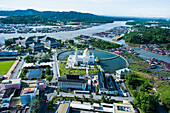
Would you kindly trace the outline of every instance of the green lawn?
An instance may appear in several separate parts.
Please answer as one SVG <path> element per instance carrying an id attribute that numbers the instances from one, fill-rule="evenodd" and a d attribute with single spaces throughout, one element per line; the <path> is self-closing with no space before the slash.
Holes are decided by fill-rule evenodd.
<path id="1" fill-rule="evenodd" d="M 7 73 L 13 64 L 14 64 L 15 60 L 13 61 L 0 61 L 0 75 L 4 75 L 7 74 Z"/>
<path id="2" fill-rule="evenodd" d="M 71 72 L 71 69 L 65 69 L 65 67 L 66 63 L 63 62 L 59 64 L 60 70 L 60 75 L 62 76 L 66 76 L 66 74 L 71 74 L 72 73 L 73 75 L 85 75 L 86 74 L 86 70 L 84 69 L 72 69 L 72 72 Z M 96 74 L 100 71 L 95 69 L 94 70 L 92 69 L 87 70 L 89 71 L 89 74 Z"/>

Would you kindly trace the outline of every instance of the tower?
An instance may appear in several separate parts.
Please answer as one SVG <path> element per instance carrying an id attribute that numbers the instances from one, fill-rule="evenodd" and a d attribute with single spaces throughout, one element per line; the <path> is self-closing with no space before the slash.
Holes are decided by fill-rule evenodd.
<path id="1" fill-rule="evenodd" d="M 75 52 L 74 61 L 75 65 L 78 65 L 77 56 L 77 48 Z"/>

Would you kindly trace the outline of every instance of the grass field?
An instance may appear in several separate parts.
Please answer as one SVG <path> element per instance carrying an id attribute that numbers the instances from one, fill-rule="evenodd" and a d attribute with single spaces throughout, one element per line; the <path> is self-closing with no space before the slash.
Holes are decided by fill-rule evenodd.
<path id="1" fill-rule="evenodd" d="M 11 67 L 14 63 L 16 61 L 0 61 L 0 75 L 4 75 L 7 74 L 7 73 Z"/>
<path id="2" fill-rule="evenodd" d="M 86 74 L 86 70 L 84 69 L 72 69 L 72 72 L 71 72 L 71 69 L 65 69 L 66 64 L 67 63 L 63 62 L 59 64 L 60 70 L 60 75 L 62 76 L 66 76 L 66 74 L 71 74 L 72 73 L 73 75 L 85 75 Z M 94 70 L 92 69 L 87 70 L 89 71 L 89 74 L 96 74 L 100 71 L 99 70 L 95 69 Z"/>

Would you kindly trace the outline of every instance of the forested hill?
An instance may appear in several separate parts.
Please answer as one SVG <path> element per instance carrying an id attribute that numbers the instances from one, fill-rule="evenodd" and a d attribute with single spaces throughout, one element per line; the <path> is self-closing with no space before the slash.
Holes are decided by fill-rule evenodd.
<path id="1" fill-rule="evenodd" d="M 2 19 L 1 18 L 1 22 L 7 23 L 5 22 L 7 21 L 11 23 L 12 23 L 16 22 L 11 20 L 11 19 L 15 20 L 16 18 L 19 19 L 20 17 L 22 21 L 23 19 L 24 21 L 25 17 L 30 17 L 28 18 L 32 17 L 29 15 L 35 16 L 36 14 L 36 18 L 41 18 L 41 20 L 44 19 L 50 19 L 52 21 L 59 21 L 66 22 L 70 21 L 75 22 L 82 22 L 89 23 L 93 22 L 104 23 L 112 22 L 116 20 L 129 20 L 126 18 L 120 18 L 122 17 L 118 18 L 118 17 L 116 18 L 112 17 L 100 16 L 88 13 L 83 13 L 71 11 L 69 12 L 63 12 L 47 11 L 38 11 L 31 9 L 26 9 L 28 10 L 23 10 L 7 11 L 0 11 L 0 16 L 9 16 L 11 17 L 12 15 L 12 18 Z"/>

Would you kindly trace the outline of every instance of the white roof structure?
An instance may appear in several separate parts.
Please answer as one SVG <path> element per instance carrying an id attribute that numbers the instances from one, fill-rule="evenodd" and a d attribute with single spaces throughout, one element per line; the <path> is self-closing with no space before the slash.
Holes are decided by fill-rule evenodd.
<path id="1" fill-rule="evenodd" d="M 123 69 L 118 70 L 117 69 L 116 74 L 121 75 L 123 75 L 127 73 L 131 72 L 131 70 L 127 68 L 123 68 Z"/>

